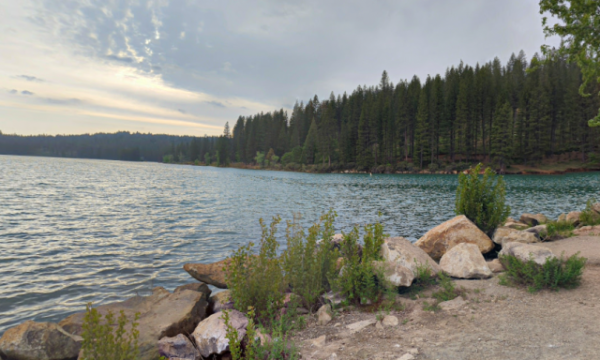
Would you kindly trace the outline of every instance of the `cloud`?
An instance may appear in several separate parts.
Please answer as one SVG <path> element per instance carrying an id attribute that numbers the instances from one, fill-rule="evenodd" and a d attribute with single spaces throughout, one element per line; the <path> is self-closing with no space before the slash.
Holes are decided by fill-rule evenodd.
<path id="1" fill-rule="evenodd" d="M 227 106 L 220 102 L 216 101 L 206 101 L 206 103 L 220 108 L 226 108 Z"/>
<path id="2" fill-rule="evenodd" d="M 226 72 L 235 72 L 235 70 L 230 62 L 224 62 L 223 64 L 222 71 Z"/>
<path id="3" fill-rule="evenodd" d="M 181 109 L 178 109 L 176 110 L 183 114 L 186 114 L 186 111 Z"/>
<path id="4" fill-rule="evenodd" d="M 18 92 L 18 90 L 14 89 L 8 91 L 10 92 L 8 93 L 13 94 L 17 94 Z"/>
<path id="5" fill-rule="evenodd" d="M 34 93 L 30 91 L 26 90 L 24 90 L 20 92 L 22 93 L 20 94 L 26 95 L 30 95 L 28 96 L 34 95 Z"/>
<path id="6" fill-rule="evenodd" d="M 127 63 L 133 63 L 134 61 L 134 59 L 132 57 L 124 56 L 111 55 L 107 55 L 106 58 L 110 60 Z"/>
<path id="7" fill-rule="evenodd" d="M 24 75 L 19 75 L 15 77 L 18 78 L 33 82 L 42 82 L 45 81 L 41 79 L 34 76 Z"/>

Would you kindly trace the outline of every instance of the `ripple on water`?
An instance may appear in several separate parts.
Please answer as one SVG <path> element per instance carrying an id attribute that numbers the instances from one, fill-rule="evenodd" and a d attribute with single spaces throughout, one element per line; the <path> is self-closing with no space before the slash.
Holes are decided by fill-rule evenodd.
<path id="1" fill-rule="evenodd" d="M 169 290 L 193 280 L 181 269 L 185 262 L 210 262 L 223 259 L 239 246 L 260 237 L 259 217 L 267 221 L 278 213 L 285 220 L 291 220 L 294 213 L 302 213 L 302 224 L 308 225 L 331 207 L 338 212 L 337 230 L 347 230 L 352 226 L 377 221 L 379 211 L 387 233 L 415 240 L 430 228 L 453 216 L 456 177 L 444 175 L 357 175 L 337 174 L 319 175 L 110 161 L 4 156 L 0 157 L 0 260 L 0 334 L 8 327 L 28 319 L 40 321 L 57 321 L 74 312 L 82 310 L 88 301 L 97 304 L 119 301 L 137 294 L 149 294 L 153 286 L 163 286 Z M 559 176 L 507 176 L 507 195 L 513 217 L 525 212 L 542 212 L 552 217 L 582 207 L 588 198 L 594 196 L 600 199 L 600 177 L 598 173 Z"/>

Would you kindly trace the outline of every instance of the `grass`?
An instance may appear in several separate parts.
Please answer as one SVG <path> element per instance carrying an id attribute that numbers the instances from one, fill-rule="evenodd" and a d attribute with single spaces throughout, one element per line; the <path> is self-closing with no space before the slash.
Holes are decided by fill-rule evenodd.
<path id="1" fill-rule="evenodd" d="M 582 211 L 581 215 L 580 216 L 580 220 L 581 224 L 585 226 L 589 226 L 600 225 L 600 215 L 599 215 L 592 209 L 592 205 L 597 201 L 594 199 L 590 199 L 586 204 L 586 209 Z"/>
<path id="2" fill-rule="evenodd" d="M 541 234 L 542 241 L 549 241 L 561 239 L 566 238 L 573 236 L 574 225 L 569 221 L 550 221 L 546 223 L 546 227 L 547 231 L 545 234 Z"/>
<path id="3" fill-rule="evenodd" d="M 543 289 L 558 290 L 561 288 L 570 289 L 580 286 L 581 278 L 587 259 L 577 254 L 565 259 L 563 255 L 559 258 L 551 258 L 547 259 L 544 265 L 540 265 L 531 259 L 525 262 L 511 255 L 500 256 L 500 260 L 507 272 L 500 276 L 500 284 L 508 286 L 526 286 L 529 292 L 536 292 Z"/>

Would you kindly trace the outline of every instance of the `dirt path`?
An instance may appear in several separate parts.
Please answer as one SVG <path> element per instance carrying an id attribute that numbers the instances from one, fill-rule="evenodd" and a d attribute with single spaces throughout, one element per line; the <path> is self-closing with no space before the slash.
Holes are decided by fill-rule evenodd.
<path id="1" fill-rule="evenodd" d="M 579 359 L 583 360 L 600 359 L 600 267 L 591 265 L 585 269 L 581 286 L 575 290 L 547 291 L 531 294 L 524 289 L 517 289 L 498 285 L 497 277 L 487 280 L 460 280 L 455 283 L 467 289 L 467 303 L 462 308 L 450 311 L 426 312 L 422 310 L 423 302 L 431 299 L 412 300 L 399 296 L 397 300 L 407 306 L 404 311 L 390 313 L 399 319 L 398 326 L 379 328 L 371 324 L 358 332 L 351 332 L 346 325 L 362 320 L 374 320 L 377 315 L 352 311 L 339 314 L 326 326 L 319 326 L 311 319 L 307 328 L 294 337 L 301 346 L 302 359 L 398 359 L 412 351 L 414 359 L 451 360 L 478 360 Z M 326 334 L 324 345 L 313 345 L 311 340 Z"/>

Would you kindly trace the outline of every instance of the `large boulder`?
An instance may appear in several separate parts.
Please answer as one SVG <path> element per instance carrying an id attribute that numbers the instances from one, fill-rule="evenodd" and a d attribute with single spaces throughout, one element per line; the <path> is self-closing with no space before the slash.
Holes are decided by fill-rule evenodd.
<path id="1" fill-rule="evenodd" d="M 575 211 L 573 212 L 569 212 L 566 216 L 566 220 L 572 223 L 572 224 L 576 226 L 577 225 L 580 223 L 580 218 L 581 212 L 579 211 Z"/>
<path id="2" fill-rule="evenodd" d="M 214 354 L 219 355 L 229 350 L 229 341 L 226 336 L 227 330 L 223 316 L 223 311 L 212 315 L 200 322 L 191 335 L 195 341 L 197 347 L 201 355 L 206 358 Z M 227 310 L 229 317 L 229 322 L 231 326 L 237 330 L 239 340 L 243 339 L 246 333 L 246 328 L 248 324 L 248 320 L 243 313 L 236 310 Z"/>
<path id="3" fill-rule="evenodd" d="M 60 325 L 53 323 L 40 323 L 31 321 L 27 321 L 21 324 L 7 330 L 0 339 L 0 356 L 2 359 L 19 360 L 73 360 L 77 359 L 83 340 L 80 336 L 75 336 L 66 332 Z"/>
<path id="4" fill-rule="evenodd" d="M 523 213 L 520 218 L 520 222 L 524 223 L 530 226 L 534 226 L 548 222 L 548 220 L 546 216 L 542 214 L 537 214 Z"/>
<path id="5" fill-rule="evenodd" d="M 209 264 L 202 264 L 188 263 L 183 266 L 184 270 L 189 273 L 192 277 L 201 282 L 212 285 L 218 288 L 224 289 L 228 288 L 225 282 L 225 273 L 224 268 L 230 261 L 229 257 L 228 259 Z"/>
<path id="6" fill-rule="evenodd" d="M 511 228 L 505 227 L 498 227 L 495 232 L 492 239 L 494 243 L 501 245 L 509 242 L 530 243 L 535 243 L 539 242 L 538 237 L 533 233 L 525 231 L 517 230 Z"/>
<path id="7" fill-rule="evenodd" d="M 469 279 L 478 278 L 476 279 L 488 278 L 492 276 L 492 272 L 486 262 L 477 245 L 468 243 L 462 243 L 455 246 L 443 255 L 440 262 L 441 269 L 447 274 L 456 278 Z"/>
<path id="8" fill-rule="evenodd" d="M 165 337 L 161 339 L 158 343 L 159 354 L 165 357 L 170 360 L 172 359 L 183 360 L 200 360 L 200 355 L 198 351 L 187 337 L 179 333 L 176 337 Z"/>
<path id="9" fill-rule="evenodd" d="M 460 215 L 437 226 L 429 231 L 415 243 L 435 260 L 439 260 L 445 253 L 453 247 L 461 243 L 471 243 L 477 245 L 481 253 L 486 253 L 490 251 L 494 248 L 494 244 L 491 239 L 464 215 Z"/>
<path id="10" fill-rule="evenodd" d="M 140 360 L 152 360 L 158 357 L 158 351 L 157 342 L 164 337 L 173 337 L 181 333 L 188 334 L 192 332 L 200 321 L 205 317 L 208 304 L 205 293 L 186 289 L 171 293 L 161 287 L 153 289 L 153 294 L 145 297 L 137 296 L 122 302 L 98 306 L 97 311 L 104 317 L 109 311 L 118 316 L 122 310 L 130 323 L 134 320 L 136 312 L 141 315 L 138 321 Z M 82 326 L 85 313 L 78 313 L 68 317 L 59 323 L 69 333 L 78 335 L 82 334 Z"/>
<path id="11" fill-rule="evenodd" d="M 394 237 L 390 238 L 386 238 L 381 248 L 381 255 L 386 262 L 392 262 L 402 266 L 411 270 L 416 277 L 417 275 L 417 267 L 422 266 L 429 267 L 432 271 L 432 273 L 436 274 L 441 270 L 439 266 L 424 250 L 410 242 L 409 240 L 402 237 Z"/>
<path id="12" fill-rule="evenodd" d="M 393 262 L 383 261 L 373 261 L 373 267 L 377 274 L 377 276 L 381 274 L 388 283 L 396 287 L 409 287 L 412 283 L 415 277 L 413 271 L 408 268 Z"/>
<path id="13" fill-rule="evenodd" d="M 520 243 L 513 242 L 509 243 L 506 243 L 503 248 L 499 254 L 500 256 L 505 255 L 510 255 L 514 256 L 525 263 L 531 259 L 539 265 L 543 265 L 547 259 L 555 258 L 556 257 L 552 251 L 549 248 L 537 245 L 526 244 Z"/>

